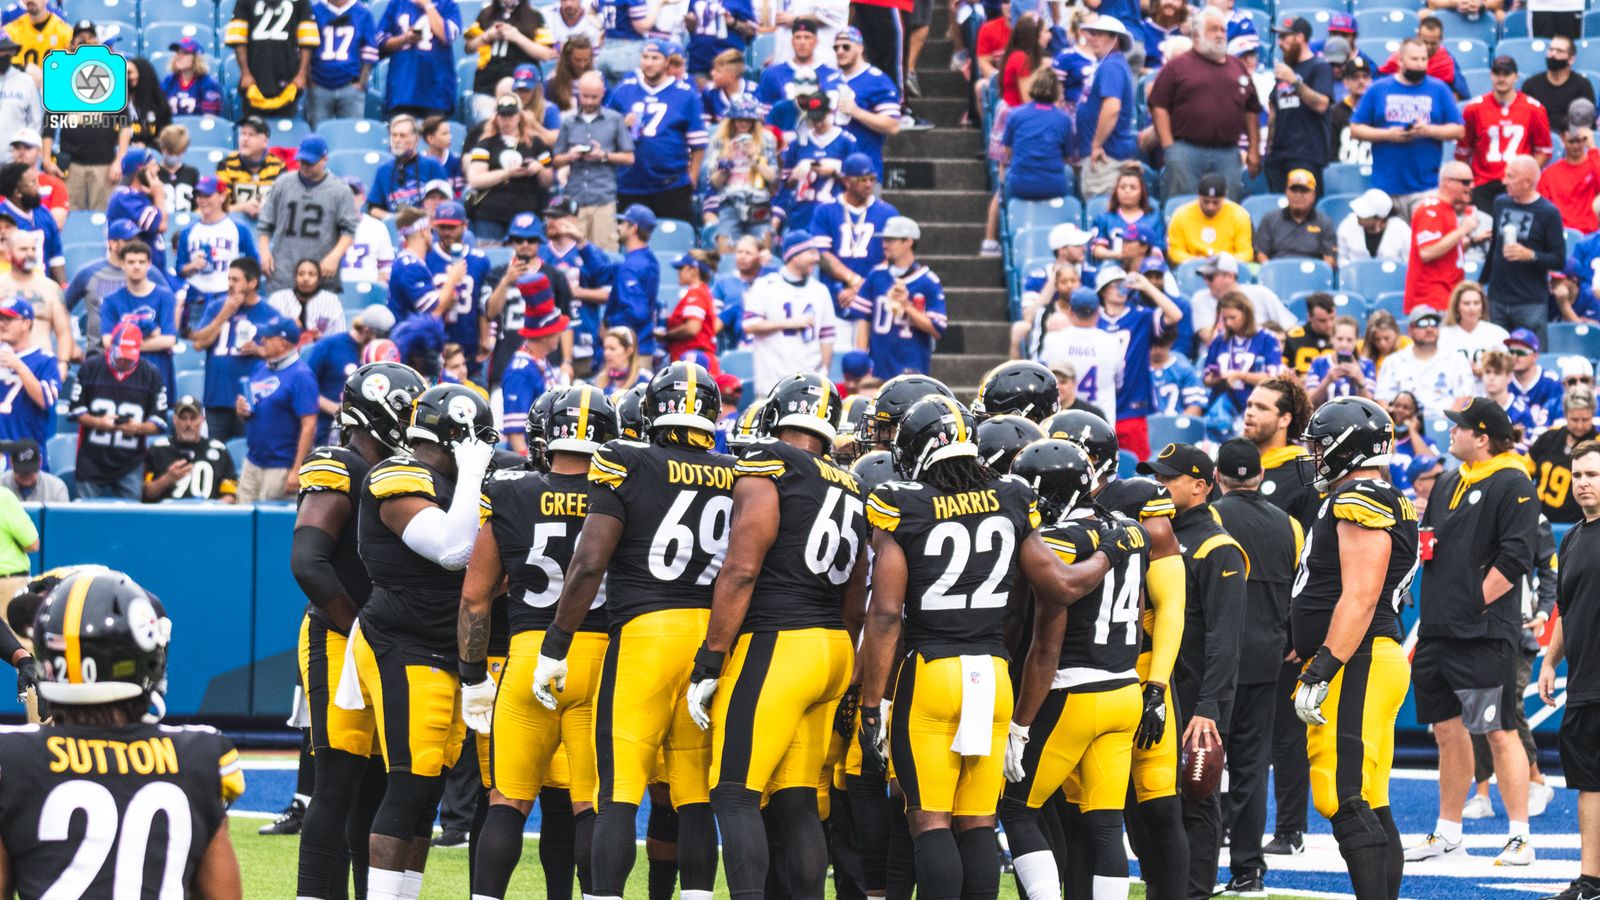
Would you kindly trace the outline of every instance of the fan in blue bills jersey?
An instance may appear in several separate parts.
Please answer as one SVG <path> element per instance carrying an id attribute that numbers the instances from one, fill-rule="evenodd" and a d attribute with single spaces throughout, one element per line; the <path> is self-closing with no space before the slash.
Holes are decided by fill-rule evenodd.
<path id="1" fill-rule="evenodd" d="M 205 309 L 212 302 L 226 297 L 228 266 L 242 255 L 258 260 L 257 245 L 250 228 L 226 213 L 226 189 L 214 175 L 198 179 L 194 189 L 197 214 L 178 235 L 173 244 L 174 267 L 183 281 L 183 320 L 179 324 L 185 334 L 200 326 Z"/>
<path id="2" fill-rule="evenodd" d="M 462 33 L 460 13 L 455 0 L 435 0 L 426 11 L 412 0 L 393 0 L 386 6 L 378 27 L 382 41 L 402 37 L 406 42 L 389 51 L 384 106 L 386 116 L 404 110 L 449 114 L 455 107 L 458 90 L 452 47 Z M 440 19 L 440 27 L 433 24 L 434 14 Z"/>
<path id="3" fill-rule="evenodd" d="M 346 3 L 341 9 L 325 0 L 318 0 L 311 6 L 321 41 L 312 56 L 310 78 L 317 87 L 331 91 L 349 86 L 361 80 L 364 69 L 376 65 L 379 61 L 381 37 L 373 13 L 366 3 Z"/>
<path id="4" fill-rule="evenodd" d="M 1151 361 L 1151 339 L 1181 321 L 1182 311 L 1143 275 L 1129 275 L 1114 265 L 1100 267 L 1095 284 L 1103 306 L 1098 328 L 1116 336 L 1124 351 L 1124 379 L 1117 391 L 1117 420 L 1141 418 L 1151 414 L 1154 398 Z"/>
<path id="5" fill-rule="evenodd" d="M 1151 373 L 1154 386 L 1154 415 L 1201 415 L 1208 400 L 1208 392 L 1198 372 L 1188 358 L 1171 351 L 1177 335 L 1175 330 L 1167 330 L 1154 338 L 1151 348 Z"/>
<path id="6" fill-rule="evenodd" d="M 795 140 L 785 150 L 781 160 L 783 190 L 775 202 L 775 212 L 782 213 L 785 229 L 809 231 L 811 219 L 816 209 L 831 202 L 841 193 L 843 185 L 843 161 L 856 152 L 857 143 L 854 137 L 833 122 L 828 97 L 821 94 L 807 94 L 797 100 L 806 110 L 806 121 Z"/>
<path id="7" fill-rule="evenodd" d="M 1077 46 L 1073 46 L 1063 50 L 1053 58 L 1051 65 L 1062 87 L 1063 101 L 1070 107 L 1074 107 L 1081 98 L 1090 83 L 1096 63 L 1093 57 Z"/>
<path id="8" fill-rule="evenodd" d="M 456 281 L 453 298 L 441 298 L 441 302 L 448 302 L 452 305 L 445 315 L 445 330 L 447 339 L 460 345 L 465 353 L 470 372 L 478 368 L 477 356 L 480 346 L 480 324 L 484 318 L 487 296 L 493 285 L 490 278 L 491 263 L 482 251 L 468 248 L 463 242 L 466 214 L 464 206 L 459 201 L 447 200 L 436 208 L 432 220 L 437 239 L 431 245 L 425 257 L 425 263 L 432 276 L 433 283 L 442 289 L 449 269 L 458 259 L 465 262 L 465 273 Z"/>
<path id="9" fill-rule="evenodd" d="M 714 60 L 707 83 L 701 94 L 703 110 L 708 128 L 713 127 L 728 115 L 735 102 L 745 97 L 755 98 L 758 87 L 757 83 L 745 76 L 745 59 L 743 53 L 736 51 L 722 51 Z"/>
<path id="10" fill-rule="evenodd" d="M 841 81 L 840 72 L 833 66 L 818 62 L 808 53 L 803 63 L 797 51 L 795 59 L 771 65 L 763 72 L 756 95 L 762 106 L 766 123 L 782 130 L 786 141 L 792 141 L 803 116 L 795 101 L 801 97 L 818 93 L 836 97 Z M 795 34 L 805 34 L 808 28 L 815 41 L 815 23 L 801 18 L 793 27 Z"/>
<path id="11" fill-rule="evenodd" d="M 221 116 L 223 109 L 223 87 L 212 75 L 195 72 L 196 63 L 204 52 L 202 45 L 193 37 L 186 37 L 168 46 L 173 53 L 173 70 L 162 80 L 161 89 L 166 98 L 172 115 L 198 115 Z"/>
<path id="12" fill-rule="evenodd" d="M 667 73 L 667 56 L 660 51 L 675 49 L 669 42 L 647 41 L 641 56 L 639 69 L 622 80 L 608 99 L 607 105 L 622 115 L 631 132 L 635 147 L 633 164 L 622 168 L 618 178 L 618 195 L 634 196 L 688 188 L 691 154 L 702 152 L 708 139 L 701 101 L 695 89 Z"/>
<path id="13" fill-rule="evenodd" d="M 873 268 L 850 307 L 851 317 L 862 321 L 857 334 L 865 332 L 874 375 L 885 379 L 906 373 L 926 374 L 930 371 L 933 348 L 947 327 L 946 306 L 942 285 L 937 275 L 915 259 L 914 244 L 920 237 L 920 226 L 907 217 L 895 217 L 886 224 L 884 234 L 885 262 Z"/>
<path id="14" fill-rule="evenodd" d="M 893 79 L 863 58 L 863 37 L 859 29 L 847 26 L 834 37 L 834 46 L 840 70 L 839 98 L 836 104 L 838 123 L 856 138 L 861 151 L 870 158 L 876 171 L 881 174 L 883 167 L 883 145 L 889 135 L 898 131 L 901 113 L 902 97 Z"/>
<path id="15" fill-rule="evenodd" d="M 31 301 L 19 296 L 0 299 L 0 372 L 0 440 L 12 441 L 32 439 L 40 446 L 44 465 L 50 465 L 47 453 L 48 439 L 55 434 L 55 406 L 60 393 L 61 381 L 56 357 L 33 342 L 34 311 Z"/>
<path id="16" fill-rule="evenodd" d="M 120 220 L 132 221 L 138 229 L 138 236 L 150 247 L 152 267 L 162 271 L 166 270 L 165 214 L 154 201 L 151 194 L 152 186 L 160 181 L 156 170 L 160 161 L 159 156 L 139 146 L 133 146 L 123 156 L 121 162 L 122 185 L 114 189 L 107 203 L 105 216 L 108 223 Z"/>
<path id="17" fill-rule="evenodd" d="M 1564 388 L 1560 375 L 1542 368 L 1538 361 L 1538 355 L 1541 350 L 1539 337 L 1529 329 L 1520 328 L 1513 331 L 1505 342 L 1508 352 L 1513 356 L 1514 370 L 1510 385 L 1511 393 L 1526 400 L 1535 426 L 1542 429 L 1563 417 Z"/>
<path id="18" fill-rule="evenodd" d="M 694 22 L 687 43 L 686 68 L 691 75 L 706 75 L 712 71 L 715 59 L 724 52 L 732 50 L 743 56 L 747 48 L 747 39 L 756 32 L 756 18 L 751 0 L 691 0 L 688 11 Z"/>
<path id="19" fill-rule="evenodd" d="M 823 256 L 824 282 L 836 293 L 840 287 L 857 287 L 883 259 L 882 232 L 888 221 L 898 215 L 898 209 L 874 195 L 878 172 L 865 153 L 856 152 L 845 158 L 842 167 L 844 191 L 835 202 L 819 205 L 813 212 L 810 229 Z"/>

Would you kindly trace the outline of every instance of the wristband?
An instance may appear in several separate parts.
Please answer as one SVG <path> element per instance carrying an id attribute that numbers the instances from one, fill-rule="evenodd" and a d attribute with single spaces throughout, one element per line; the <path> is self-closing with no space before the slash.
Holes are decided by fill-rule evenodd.
<path id="1" fill-rule="evenodd" d="M 458 671 L 461 681 L 464 685 L 479 684 L 488 677 L 486 660 L 470 661 L 461 658 L 458 663 Z"/>
<path id="2" fill-rule="evenodd" d="M 554 659 L 564 659 L 568 654 L 574 634 L 561 628 L 553 623 L 547 630 L 541 648 L 541 655 Z"/>
<path id="3" fill-rule="evenodd" d="M 1344 663 L 1335 656 L 1327 646 L 1323 645 L 1319 649 L 1300 676 L 1299 680 L 1309 684 L 1329 682 L 1337 675 Z"/>
<path id="4" fill-rule="evenodd" d="M 703 643 L 696 653 L 691 681 L 696 681 L 719 677 L 725 658 L 725 653 L 712 650 Z"/>

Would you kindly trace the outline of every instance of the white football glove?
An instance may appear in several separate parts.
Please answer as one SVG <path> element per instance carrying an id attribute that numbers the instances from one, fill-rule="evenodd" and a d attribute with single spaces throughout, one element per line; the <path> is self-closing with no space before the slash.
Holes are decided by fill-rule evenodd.
<path id="1" fill-rule="evenodd" d="M 1026 775 L 1023 760 L 1030 730 L 1029 726 L 1021 726 L 1013 722 L 1009 727 L 1003 769 L 1006 779 L 1013 783 L 1021 782 Z"/>
<path id="2" fill-rule="evenodd" d="M 480 481 L 487 471 L 494 454 L 495 447 L 475 437 L 469 437 L 455 443 L 453 454 L 458 470 L 458 482 L 467 483 L 474 479 Z"/>
<path id="3" fill-rule="evenodd" d="M 548 709 L 553 710 L 557 709 L 557 699 L 555 694 L 564 690 L 568 667 L 567 661 L 564 657 L 559 660 L 542 655 L 538 655 L 534 676 L 534 694 L 537 700 Z"/>
<path id="4" fill-rule="evenodd" d="M 491 730 L 492 718 L 497 687 L 493 679 L 486 676 L 483 681 L 473 684 L 462 684 L 462 716 L 467 727 L 482 734 L 489 734 Z"/>
<path id="5" fill-rule="evenodd" d="M 1302 681 L 1297 683 L 1294 699 L 1294 707 L 1297 717 L 1307 725 L 1326 725 L 1327 721 L 1320 708 L 1329 693 L 1329 682 L 1306 683 Z"/>
<path id="6" fill-rule="evenodd" d="M 694 723 L 703 731 L 709 730 L 711 722 L 710 709 L 720 678 L 707 678 L 691 682 L 687 696 L 689 714 Z"/>

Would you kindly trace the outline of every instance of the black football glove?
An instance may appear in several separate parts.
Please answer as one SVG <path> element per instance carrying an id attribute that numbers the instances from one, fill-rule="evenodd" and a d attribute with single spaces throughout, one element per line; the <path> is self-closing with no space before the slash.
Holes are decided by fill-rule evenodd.
<path id="1" fill-rule="evenodd" d="M 1137 526 L 1114 523 L 1101 528 L 1098 533 L 1098 549 L 1106 555 L 1113 570 L 1120 568 L 1143 545 L 1142 536 L 1138 532 Z"/>
<path id="2" fill-rule="evenodd" d="M 883 730 L 883 719 L 881 709 L 862 707 L 860 711 L 859 740 L 861 745 L 863 770 L 878 773 L 886 773 L 887 763 L 884 752 L 885 736 Z"/>
<path id="3" fill-rule="evenodd" d="M 833 728 L 847 742 L 855 732 L 855 719 L 859 705 L 860 685 L 851 685 L 841 698 L 836 710 Z"/>
<path id="4" fill-rule="evenodd" d="M 1321 726 L 1328 723 L 1320 708 L 1328 694 L 1331 680 L 1337 675 L 1343 664 L 1327 646 L 1323 645 L 1303 670 L 1298 679 L 1293 699 L 1296 716 L 1307 725 Z"/>
<path id="5" fill-rule="evenodd" d="M 17 671 L 17 694 L 19 703 L 25 702 L 25 697 L 30 689 L 35 689 L 38 683 L 43 677 L 42 665 L 33 656 L 25 656 L 15 664 Z"/>
<path id="6" fill-rule="evenodd" d="M 1135 746 L 1141 749 L 1149 749 L 1157 745 L 1162 739 L 1166 725 L 1166 716 L 1165 687 L 1151 682 L 1143 687 L 1143 708 L 1140 722 L 1135 735 Z"/>

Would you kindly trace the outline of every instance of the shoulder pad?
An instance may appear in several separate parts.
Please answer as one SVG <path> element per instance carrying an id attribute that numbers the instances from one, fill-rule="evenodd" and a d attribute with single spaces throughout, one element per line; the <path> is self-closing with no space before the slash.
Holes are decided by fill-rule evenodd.
<path id="1" fill-rule="evenodd" d="M 592 455 L 588 477 L 591 483 L 607 486 L 614 490 L 620 487 L 628 474 L 627 457 L 638 450 L 649 445 L 641 444 L 630 446 L 633 442 L 611 441 L 601 447 Z"/>
<path id="2" fill-rule="evenodd" d="M 349 494 L 351 489 L 351 480 L 348 465 L 332 447 L 322 447 L 314 450 L 303 462 L 299 471 L 300 492 L 304 493 L 328 491 Z"/>
<path id="3" fill-rule="evenodd" d="M 773 439 L 767 438 L 759 441 L 745 448 L 738 456 L 734 466 L 734 477 L 753 477 L 778 478 L 787 473 L 787 461 L 784 454 L 775 446 L 780 443 Z"/>
<path id="4" fill-rule="evenodd" d="M 436 496 L 432 473 L 427 469 L 418 465 L 408 456 L 403 458 L 398 456 L 382 462 L 373 468 L 369 477 L 369 491 L 373 497 L 380 500 L 414 494 L 429 497 Z"/>

